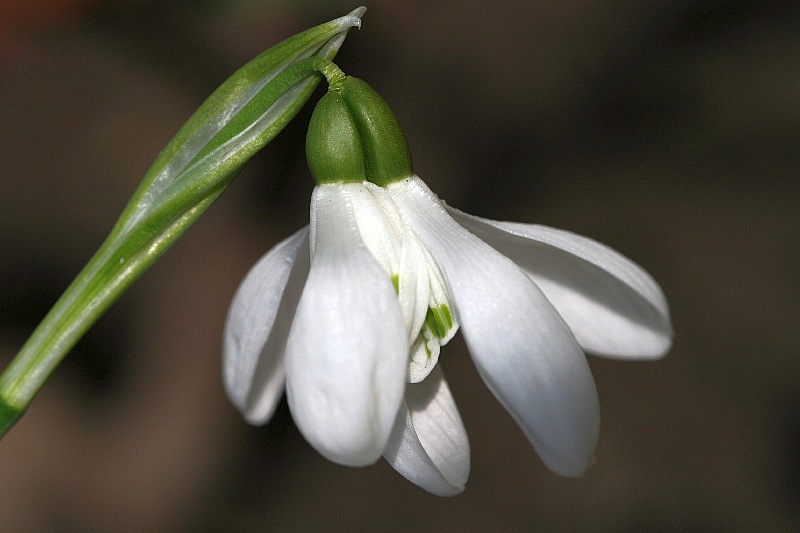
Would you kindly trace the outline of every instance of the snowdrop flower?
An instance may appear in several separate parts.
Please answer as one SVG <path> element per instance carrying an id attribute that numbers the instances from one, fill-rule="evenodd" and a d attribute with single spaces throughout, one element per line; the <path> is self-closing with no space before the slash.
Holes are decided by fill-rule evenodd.
<path id="1" fill-rule="evenodd" d="M 285 388 L 293 419 L 309 443 L 331 461 L 350 466 L 370 465 L 382 455 L 403 476 L 436 495 L 454 495 L 463 490 L 469 471 L 469 447 L 466 432 L 438 361 L 440 349 L 460 328 L 481 378 L 520 426 L 546 465 L 558 475 L 579 476 L 589 467 L 599 431 L 599 407 L 595 386 L 584 353 L 632 359 L 656 359 L 670 348 L 672 334 L 667 303 L 658 285 L 645 271 L 616 252 L 588 238 L 544 226 L 493 221 L 471 216 L 447 206 L 413 173 L 404 138 L 391 111 L 375 92 L 361 81 L 349 77 L 332 85 L 312 116 L 307 143 L 308 163 L 318 184 L 312 195 L 310 224 L 273 248 L 249 271 L 232 302 L 226 324 L 223 373 L 228 396 L 251 424 L 268 422 Z"/>

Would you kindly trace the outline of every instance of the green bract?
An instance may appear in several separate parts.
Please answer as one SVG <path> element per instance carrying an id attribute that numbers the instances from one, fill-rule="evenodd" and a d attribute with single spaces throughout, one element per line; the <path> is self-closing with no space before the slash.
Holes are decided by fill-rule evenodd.
<path id="1" fill-rule="evenodd" d="M 327 183 L 366 180 L 383 187 L 389 184 L 409 177 L 413 174 L 411 159 L 406 141 L 396 118 L 384 100 L 367 84 L 358 79 L 349 76 L 343 79 L 331 82 L 328 93 L 321 99 L 316 108 L 309 127 L 306 147 L 307 157 L 311 171 L 317 183 Z"/>
<path id="2" fill-rule="evenodd" d="M 74 344 L 120 294 L 158 258 L 214 201 L 248 160 L 274 137 L 296 114 L 310 96 L 324 73 L 327 77 L 335 67 L 330 62 L 343 42 L 349 29 L 360 26 L 360 17 L 366 10 L 362 7 L 343 17 L 300 33 L 267 50 L 236 72 L 204 102 L 156 159 L 105 242 L 57 302 L 0 378 L 0 437 L 4 434 L 22 414 L 46 379 Z"/>

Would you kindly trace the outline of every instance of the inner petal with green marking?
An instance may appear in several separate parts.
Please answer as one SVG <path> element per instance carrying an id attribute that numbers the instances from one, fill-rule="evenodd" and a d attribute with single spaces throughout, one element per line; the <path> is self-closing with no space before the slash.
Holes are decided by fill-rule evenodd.
<path id="1" fill-rule="evenodd" d="M 407 379 L 410 383 L 420 382 L 428 375 L 437 363 L 441 347 L 453 337 L 458 327 L 442 275 L 430 254 L 400 215 L 392 199 L 383 188 L 367 182 L 353 186 L 354 194 L 352 198 L 357 225 L 367 248 L 388 274 L 397 294 L 408 333 L 409 351 L 409 368 Z"/>

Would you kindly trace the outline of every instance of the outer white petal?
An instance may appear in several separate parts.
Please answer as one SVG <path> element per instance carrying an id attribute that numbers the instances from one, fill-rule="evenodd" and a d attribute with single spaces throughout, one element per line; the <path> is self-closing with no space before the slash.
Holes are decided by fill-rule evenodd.
<path id="1" fill-rule="evenodd" d="M 462 492 L 469 475 L 470 464 L 469 445 L 466 432 L 441 368 L 438 364 L 426 379 L 419 383 L 407 385 L 404 405 L 400 410 L 391 436 L 383 456 L 401 475 L 429 492 L 441 496 L 452 496 Z"/>
<path id="2" fill-rule="evenodd" d="M 519 267 L 460 226 L 449 216 L 433 193 L 416 176 L 389 186 L 397 204 L 438 263 L 455 303 L 456 313 L 475 364 L 486 384 L 517 421 L 547 466 L 560 475 L 579 476 L 589 467 L 599 429 L 599 406 L 595 387 L 585 357 L 570 330 L 543 294 Z"/>
<path id="3" fill-rule="evenodd" d="M 225 325 L 223 347 L 223 379 L 228 396 L 249 423 L 256 424 L 266 423 L 271 417 L 284 389 L 284 352 L 293 317 L 309 269 L 308 232 L 307 226 L 277 245 L 258 261 L 240 284 L 230 306 Z"/>
<path id="4" fill-rule="evenodd" d="M 329 460 L 351 466 L 369 465 L 379 458 L 386 444 L 400 405 L 405 386 L 408 343 L 399 304 L 390 278 L 366 248 L 358 232 L 349 196 L 358 192 L 359 184 L 332 184 L 317 186 L 312 197 L 311 229 L 314 246 L 308 279 L 299 303 L 286 350 L 286 386 L 289 405 L 298 428 L 312 445 Z"/>
<path id="5" fill-rule="evenodd" d="M 582 347 L 595 354 L 612 357 L 657 358 L 666 354 L 672 343 L 672 330 L 667 302 L 659 286 L 646 271 L 611 248 L 583 236 L 545 226 L 493 221 L 472 216 L 451 208 L 449 212 L 461 224 L 515 262 L 527 272 L 550 300 L 571 328 Z"/>

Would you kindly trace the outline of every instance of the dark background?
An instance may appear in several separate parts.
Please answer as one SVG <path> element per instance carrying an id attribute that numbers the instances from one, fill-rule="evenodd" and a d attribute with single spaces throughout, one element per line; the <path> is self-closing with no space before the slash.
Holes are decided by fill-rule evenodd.
<path id="1" fill-rule="evenodd" d="M 561 479 L 545 469 L 521 432 L 482 384 L 459 337 L 446 347 L 442 361 L 471 439 L 472 473 L 465 494 L 446 500 L 426 494 L 381 463 L 361 470 L 329 464 L 308 446 L 295 429 L 284 402 L 268 426 L 249 428 L 223 395 L 219 368 L 221 331 L 229 300 L 246 270 L 274 243 L 307 222 L 311 182 L 302 145 L 311 106 L 253 161 L 208 213 L 103 317 L 55 373 L 20 423 L 0 444 L 0 528 L 7 532 L 404 530 L 423 531 L 796 531 L 800 526 L 800 171 L 800 9 L 797 2 L 654 1 L 371 1 L 362 30 L 350 34 L 337 60 L 342 69 L 371 83 L 393 107 L 408 137 L 418 174 L 450 204 L 486 217 L 548 224 L 590 236 L 619 250 L 652 272 L 669 297 L 676 334 L 674 348 L 664 360 L 648 364 L 591 359 L 604 418 L 594 467 L 580 480 Z M 235 69 L 265 48 L 304 29 L 344 14 L 357 5 L 331 1 L 156 1 L 22 0 L 0 2 L 0 363 L 4 366 L 105 236 L 151 161 L 198 104 Z"/>

